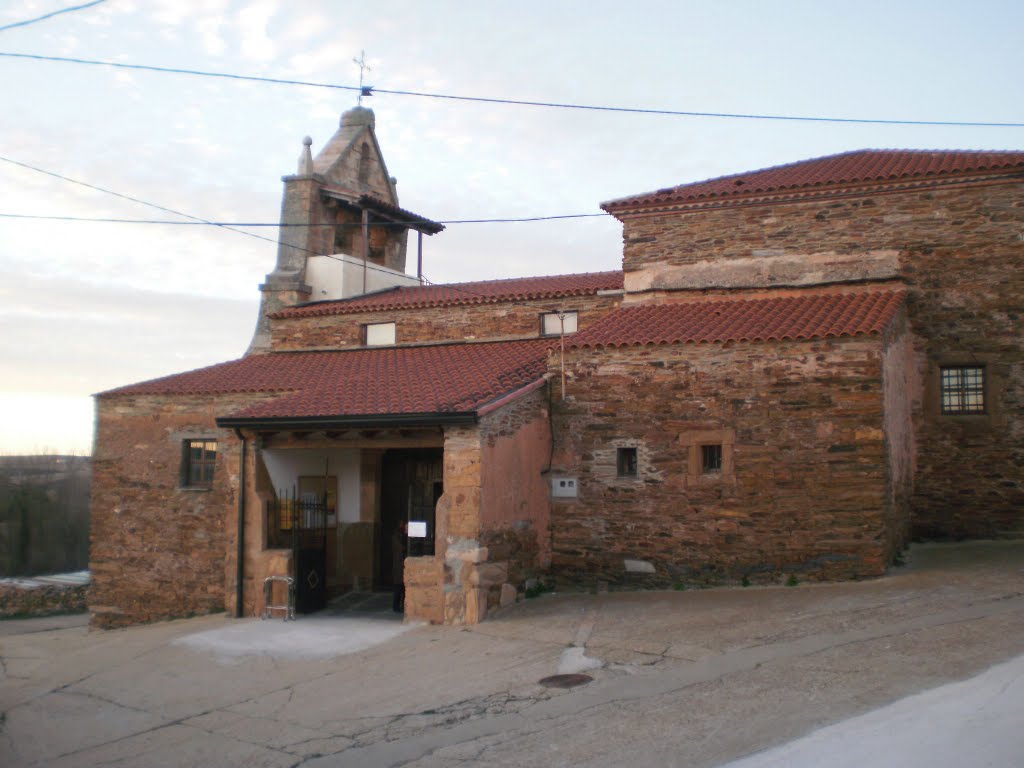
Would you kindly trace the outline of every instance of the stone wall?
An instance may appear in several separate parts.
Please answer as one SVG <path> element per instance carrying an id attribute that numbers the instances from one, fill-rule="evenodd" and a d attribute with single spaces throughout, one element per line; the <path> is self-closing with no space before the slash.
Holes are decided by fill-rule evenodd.
<path id="1" fill-rule="evenodd" d="M 547 475 L 551 454 L 551 439 L 548 386 L 544 386 L 518 398 L 481 419 L 482 447 L 482 491 L 480 525 L 480 542 L 487 552 L 486 565 L 478 566 L 472 580 L 486 593 L 487 611 L 506 606 L 524 592 L 528 581 L 540 578 L 550 568 L 550 494 Z"/>
<path id="2" fill-rule="evenodd" d="M 0 583 L 0 618 L 39 616 L 66 613 L 80 613 L 87 610 L 87 597 L 88 585 L 45 585 L 30 587 Z"/>
<path id="3" fill-rule="evenodd" d="M 444 455 L 444 492 L 437 506 L 436 554 L 432 557 L 408 558 L 405 566 L 406 616 L 446 624 L 474 624 L 484 619 L 489 611 L 515 602 L 529 578 L 537 578 L 549 563 L 549 499 L 544 471 L 551 451 L 546 386 L 519 396 L 481 417 L 480 424 L 450 427 L 445 430 Z"/>
<path id="4" fill-rule="evenodd" d="M 682 288 L 759 287 L 899 277 L 907 281 L 909 324 L 914 337 L 911 359 L 916 369 L 907 381 L 917 387 L 913 397 L 917 452 L 912 502 L 914 534 L 922 538 L 1024 536 L 1024 236 L 1024 182 L 1006 179 L 951 188 L 852 195 L 839 199 L 752 205 L 680 213 L 627 216 L 624 231 L 624 266 L 627 291 L 656 291 Z M 939 415 L 936 393 L 939 365 L 982 363 L 989 378 L 989 412 L 983 416 L 953 417 Z M 643 292 L 626 300 L 644 300 Z"/>
<path id="5" fill-rule="evenodd" d="M 225 610 L 225 594 L 233 589 L 235 559 L 232 547 L 239 481 L 239 442 L 232 432 L 215 427 L 215 416 L 255 402 L 256 396 L 210 397 L 174 396 L 98 397 L 91 506 L 91 573 L 90 609 L 94 626 L 111 627 Z M 216 439 L 218 448 L 213 483 L 209 489 L 184 488 L 181 483 L 182 441 L 201 437 Z M 232 584 L 226 584 L 226 574 L 231 574 Z"/>
<path id="6" fill-rule="evenodd" d="M 655 586 L 732 581 L 773 581 L 791 573 L 799 578 L 852 578 L 882 574 L 900 541 L 888 540 L 900 527 L 891 520 L 883 413 L 883 340 L 877 336 L 808 342 L 675 345 L 572 351 L 568 364 L 567 399 L 554 405 L 555 449 L 552 473 L 578 479 L 578 499 L 552 499 L 553 569 L 558 581 L 585 585 L 603 581 L 614 585 Z M 703 472 L 701 445 L 723 445 L 722 470 Z M 619 477 L 618 448 L 637 449 L 636 477 Z"/>
<path id="7" fill-rule="evenodd" d="M 387 312 L 381 311 L 320 317 L 280 318 L 271 320 L 273 344 L 275 350 L 354 347 L 363 345 L 363 328 L 367 323 L 396 322 L 396 342 L 400 344 L 439 341 L 540 336 L 541 312 L 558 310 L 577 311 L 580 330 L 585 328 L 618 306 L 620 297 L 587 296 L 550 300 L 531 300 L 528 306 L 509 303 L 439 307 Z"/>

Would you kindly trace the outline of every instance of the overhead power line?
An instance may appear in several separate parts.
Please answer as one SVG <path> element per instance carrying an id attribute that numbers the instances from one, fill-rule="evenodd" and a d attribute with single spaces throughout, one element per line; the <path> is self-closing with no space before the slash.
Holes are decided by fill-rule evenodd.
<path id="1" fill-rule="evenodd" d="M 97 191 L 190 219 L 186 222 L 170 221 L 159 221 L 121 220 L 125 223 L 146 223 L 206 225 L 214 226 L 276 244 L 281 244 L 279 240 L 238 229 L 223 223 L 209 220 L 140 199 L 135 197 L 97 186 L 5 157 L 0 156 L 0 160 L 14 165 Z M 15 214 L 0 214 L 0 217 L 67 220 L 104 221 L 100 219 L 84 219 L 80 217 L 38 216 L 23 216 Z M 442 284 L 449 288 L 470 295 L 486 299 L 494 298 L 461 287 L 457 284 Z M 549 305 L 542 305 L 516 300 L 509 303 L 546 311 L 553 311 Z M 323 254 L 304 247 L 286 244 L 299 251 L 344 261 L 333 254 Z M 382 269 L 367 262 L 366 269 L 392 274 L 391 270 Z M 438 285 L 425 277 L 421 276 L 425 285 Z M 582 214 L 580 216 L 604 216 L 607 214 Z M 475 223 L 484 220 L 466 220 Z M 260 225 L 238 225 L 241 226 L 264 226 Z M 568 218 L 563 216 L 551 218 Z M 268 226 L 281 226 L 277 224 Z"/>
<path id="2" fill-rule="evenodd" d="M 303 227 L 336 226 L 332 224 L 295 224 L 276 222 L 219 222 L 199 217 L 72 178 L 6 157 L 0 156 L 1 161 L 106 194 L 189 219 L 189 221 L 100 217 L 93 217 L 0 213 L 0 218 L 130 224 L 151 225 L 196 226 L 201 225 L 218 227 L 241 234 L 280 244 L 277 240 L 241 230 L 234 227 Z M 437 222 L 443 224 L 505 223 L 518 223 L 581 218 L 608 217 L 607 213 L 585 213 L 515 218 L 463 219 L 442 220 Z M 397 221 L 392 223 L 397 226 L 418 223 Z"/>
<path id="3" fill-rule="evenodd" d="M 354 91 L 366 96 L 377 94 L 428 98 L 445 100 L 583 111 L 687 117 L 827 123 L 926 126 L 1019 128 L 1024 127 L 1024 122 L 1009 122 L 865 118 L 764 114 L 736 112 L 719 112 L 598 105 L 480 96 L 474 96 L 337 84 L 331 83 L 180 68 L 24 53 L 0 52 L 0 57 L 15 58 L 177 74 L 276 84 Z"/>
<path id="4" fill-rule="evenodd" d="M 284 85 L 290 85 L 356 91 L 362 90 L 357 86 L 352 86 L 282 78 L 256 76 L 168 67 L 66 57 L 22 53 L 0 52 L 0 57 L 16 58 L 86 65 L 103 66 L 123 69 L 149 71 L 173 74 L 179 74 Z"/>
<path id="5" fill-rule="evenodd" d="M 27 26 L 66 13 L 83 10 L 101 4 L 107 0 L 92 0 L 94 1 L 76 6 L 69 7 L 51 12 L 35 18 L 0 26 L 0 32 L 13 28 Z"/>
<path id="6" fill-rule="evenodd" d="M 0 160 L 26 169 L 56 178 L 65 182 L 78 185 L 171 214 L 184 217 L 195 223 L 219 227 L 219 228 L 278 245 L 282 244 L 279 239 L 264 236 L 173 209 L 132 196 L 101 187 L 54 172 L 50 171 L 2 156 Z M 284 245 L 295 250 L 315 255 L 322 255 L 341 261 L 345 261 L 330 254 L 321 254 L 308 248 L 286 243 Z M 375 271 L 379 271 L 390 274 L 390 271 L 367 263 L 366 268 Z"/>
<path id="7" fill-rule="evenodd" d="M 163 219 L 134 219 L 128 218 L 6 213 L 0 213 L 0 218 L 35 220 L 44 220 L 93 223 L 131 224 L 142 225 L 199 226 L 215 226 L 229 229 L 233 227 L 262 228 L 270 227 L 303 228 L 350 226 L 356 229 L 362 225 L 358 222 L 346 225 L 333 223 L 310 224 L 275 222 L 240 222 L 210 221 L 199 219 L 186 221 Z M 584 218 L 609 218 L 609 213 L 576 214 L 514 218 L 469 219 L 459 220 L 440 220 L 435 222 L 442 224 L 513 223 L 521 223 Z M 386 226 L 405 227 L 419 222 L 411 221 L 375 222 L 375 226 Z"/>
<path id="8" fill-rule="evenodd" d="M 123 199 L 197 222 L 212 226 L 216 226 L 251 237 L 276 242 L 272 239 L 238 229 L 234 229 L 230 226 L 216 223 L 212 221 L 138 198 L 72 178 L 6 157 L 0 156 L 1 161 L 55 178 L 65 182 L 85 187 L 96 191 Z"/>

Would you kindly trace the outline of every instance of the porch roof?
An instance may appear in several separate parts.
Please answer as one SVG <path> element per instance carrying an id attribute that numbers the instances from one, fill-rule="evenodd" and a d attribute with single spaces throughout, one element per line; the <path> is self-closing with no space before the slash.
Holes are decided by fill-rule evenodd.
<path id="1" fill-rule="evenodd" d="M 546 371 L 547 338 L 522 341 L 486 342 L 319 352 L 285 352 L 256 355 L 192 371 L 111 390 L 99 396 L 263 394 L 279 395 L 219 417 L 220 426 L 256 426 L 264 423 L 385 424 L 472 421 L 480 409 L 541 379 Z"/>

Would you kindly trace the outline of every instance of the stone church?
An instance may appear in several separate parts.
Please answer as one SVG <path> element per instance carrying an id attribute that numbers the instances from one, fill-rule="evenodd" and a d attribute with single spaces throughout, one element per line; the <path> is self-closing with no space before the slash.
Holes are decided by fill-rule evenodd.
<path id="1" fill-rule="evenodd" d="M 443 225 L 402 208 L 376 138 L 373 112 L 360 106 L 343 114 L 339 130 L 314 158 L 307 138 L 294 176 L 285 176 L 277 266 L 266 276 L 253 344 L 241 359 L 104 392 L 97 396 L 92 515 L 93 624 L 109 627 L 215 611 L 250 617 L 263 612 L 267 577 L 293 577 L 300 611 L 314 611 L 337 595 L 406 586 L 406 616 L 438 623 L 475 623 L 537 585 L 635 587 L 872 577 L 882 574 L 911 539 L 1024 536 L 1024 152 L 861 150 L 621 198 L 601 206 L 623 224 L 623 270 L 441 285 L 420 280 L 423 237 L 443 236 Z"/>

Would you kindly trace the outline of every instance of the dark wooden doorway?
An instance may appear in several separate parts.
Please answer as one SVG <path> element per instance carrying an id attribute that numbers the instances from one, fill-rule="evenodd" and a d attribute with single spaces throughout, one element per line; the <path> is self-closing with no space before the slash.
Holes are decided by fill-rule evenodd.
<path id="1" fill-rule="evenodd" d="M 382 459 L 381 488 L 381 534 L 379 542 L 379 561 L 378 583 L 383 587 L 394 587 L 396 572 L 394 549 L 395 531 L 403 520 L 426 523 L 426 537 L 408 539 L 407 555 L 411 557 L 433 555 L 436 519 L 435 511 L 437 502 L 443 492 L 443 449 L 433 449 L 406 449 L 386 451 Z"/>

